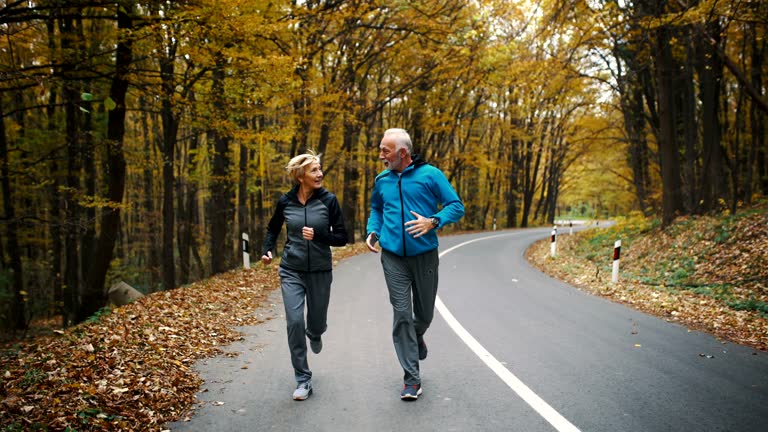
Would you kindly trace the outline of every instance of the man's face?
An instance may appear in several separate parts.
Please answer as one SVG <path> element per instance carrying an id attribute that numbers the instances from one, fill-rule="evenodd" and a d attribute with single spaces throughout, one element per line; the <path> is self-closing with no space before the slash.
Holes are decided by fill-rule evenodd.
<path id="1" fill-rule="evenodd" d="M 402 149 L 396 150 L 396 144 L 393 138 L 387 137 L 383 138 L 379 147 L 380 149 L 379 159 L 384 163 L 386 169 L 398 172 L 402 171 L 403 167 L 403 157 L 402 153 L 406 150 Z"/>

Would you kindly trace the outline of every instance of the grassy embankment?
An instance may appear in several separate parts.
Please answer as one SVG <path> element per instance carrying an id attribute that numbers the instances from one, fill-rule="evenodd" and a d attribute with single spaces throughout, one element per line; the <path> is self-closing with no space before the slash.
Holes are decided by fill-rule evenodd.
<path id="1" fill-rule="evenodd" d="M 587 230 L 571 235 L 558 235 L 556 256 L 551 258 L 549 239 L 535 243 L 527 252 L 528 259 L 542 271 L 592 293 L 697 330 L 708 332 L 719 338 L 763 350 L 768 350 L 768 204 L 763 203 L 732 215 L 684 217 L 662 230 L 658 222 L 638 216 L 619 218 L 615 226 Z M 619 283 L 611 283 L 614 241 L 622 240 Z"/>

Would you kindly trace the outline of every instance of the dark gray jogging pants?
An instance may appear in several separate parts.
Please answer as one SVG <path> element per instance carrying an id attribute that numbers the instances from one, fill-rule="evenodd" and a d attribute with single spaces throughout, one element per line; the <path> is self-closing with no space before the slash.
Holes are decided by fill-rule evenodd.
<path id="1" fill-rule="evenodd" d="M 307 358 L 307 344 L 305 336 L 314 339 L 320 338 L 327 328 L 327 312 L 329 304 L 332 275 L 332 271 L 316 272 L 298 272 L 280 267 L 278 272 L 281 280 L 281 287 L 286 316 L 287 334 L 291 360 L 297 383 L 305 382 L 311 379 L 312 373 L 309 368 Z M 305 323 L 305 298 L 306 300 L 306 326 Z"/>
<path id="2" fill-rule="evenodd" d="M 437 249 L 417 256 L 407 257 L 402 257 L 382 249 L 381 260 L 393 310 L 393 325 L 392 334 L 394 346 L 400 363 L 404 371 L 404 383 L 408 385 L 420 384 L 417 335 L 423 335 L 429 327 L 434 317 L 434 308 L 438 285 L 438 274 L 439 258 Z"/>

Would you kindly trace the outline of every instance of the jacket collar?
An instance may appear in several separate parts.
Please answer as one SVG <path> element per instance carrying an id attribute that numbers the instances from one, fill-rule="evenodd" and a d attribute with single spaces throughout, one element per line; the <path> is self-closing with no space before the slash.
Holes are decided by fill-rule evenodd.
<path id="1" fill-rule="evenodd" d="M 411 164 L 407 167 L 400 173 L 401 175 L 414 170 L 424 165 L 429 164 L 424 160 L 422 159 L 420 155 L 416 154 L 412 154 L 412 160 Z M 378 174 L 377 179 L 387 175 L 397 175 L 396 173 L 390 170 L 386 170 Z"/>
<path id="2" fill-rule="evenodd" d="M 423 165 L 425 165 L 428 163 L 418 154 L 413 154 L 412 158 L 412 162 L 410 166 L 407 168 L 413 167 L 413 169 L 415 169 Z"/>
<path id="3" fill-rule="evenodd" d="M 300 185 L 296 183 L 286 194 L 290 199 L 298 202 L 298 192 Z M 326 188 L 322 187 L 316 190 L 315 190 L 308 200 L 309 201 L 313 200 L 319 197 L 326 192 Z"/>

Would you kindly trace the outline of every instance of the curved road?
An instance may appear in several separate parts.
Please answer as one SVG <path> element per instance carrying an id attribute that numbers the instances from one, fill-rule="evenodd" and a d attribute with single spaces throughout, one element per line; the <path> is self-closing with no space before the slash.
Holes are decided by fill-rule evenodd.
<path id="1" fill-rule="evenodd" d="M 258 313 L 273 318 L 259 326 L 244 328 L 245 339 L 227 348 L 241 355 L 204 360 L 196 366 L 206 383 L 198 397 L 200 405 L 190 420 L 167 425 L 170 430 L 211 431 L 585 431 L 765 431 L 768 414 L 768 354 L 717 340 L 711 337 L 581 292 L 530 267 L 522 256 L 529 243 L 549 235 L 549 228 L 441 237 L 439 311 L 426 337 L 430 356 L 421 364 L 424 393 L 416 402 L 401 402 L 402 374 L 391 343 L 391 310 L 377 253 L 347 258 L 336 267 L 324 351 L 308 358 L 313 371 L 314 395 L 304 403 L 291 400 L 294 383 L 288 353 L 279 289 L 270 298 L 274 304 Z"/>

